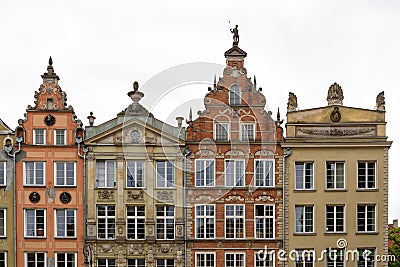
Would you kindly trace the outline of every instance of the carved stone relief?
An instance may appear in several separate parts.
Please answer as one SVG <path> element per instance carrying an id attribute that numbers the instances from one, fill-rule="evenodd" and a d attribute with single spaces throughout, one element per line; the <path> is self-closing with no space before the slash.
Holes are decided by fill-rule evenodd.
<path id="1" fill-rule="evenodd" d="M 98 193 L 98 199 L 101 200 L 113 200 L 114 198 L 114 191 L 112 190 L 99 190 Z"/>
<path id="2" fill-rule="evenodd" d="M 141 191 L 128 191 L 127 194 L 127 199 L 128 201 L 139 200 L 143 200 L 143 191 L 139 190 Z"/>
<path id="3" fill-rule="evenodd" d="M 161 200 L 166 201 L 173 200 L 173 192 L 171 191 L 157 191 L 157 200 Z"/>
<path id="4" fill-rule="evenodd" d="M 298 127 L 296 132 L 296 136 L 322 136 L 320 137 L 329 136 L 339 136 L 337 137 L 345 136 L 349 136 L 353 137 L 358 136 L 375 136 L 376 134 L 376 128 L 371 126 L 351 127 L 326 127 L 320 126 L 322 127 Z"/>

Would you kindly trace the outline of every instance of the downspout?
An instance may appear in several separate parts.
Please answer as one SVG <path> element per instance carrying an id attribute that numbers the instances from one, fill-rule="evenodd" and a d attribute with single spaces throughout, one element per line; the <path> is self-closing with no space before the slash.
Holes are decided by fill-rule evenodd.
<path id="1" fill-rule="evenodd" d="M 190 154 L 191 152 L 189 148 L 185 147 L 183 150 L 184 159 L 183 174 L 183 186 L 184 194 L 183 196 L 184 220 L 184 265 L 186 267 L 187 265 L 187 252 L 186 248 L 187 244 L 187 214 L 186 195 L 186 191 L 187 183 L 186 185 L 187 175 L 187 158 Z"/>
<path id="2" fill-rule="evenodd" d="M 288 214 L 286 210 L 286 200 L 285 202 L 286 196 L 286 187 L 285 189 L 286 177 L 287 174 L 286 169 L 286 158 L 290 156 L 292 152 L 290 148 L 286 148 L 283 159 L 283 241 L 282 246 L 283 250 L 286 250 L 285 246 L 286 232 L 285 233 L 286 222 L 285 217 L 286 219 L 286 214 Z M 283 261 L 283 266 L 286 266 L 286 261 Z"/>

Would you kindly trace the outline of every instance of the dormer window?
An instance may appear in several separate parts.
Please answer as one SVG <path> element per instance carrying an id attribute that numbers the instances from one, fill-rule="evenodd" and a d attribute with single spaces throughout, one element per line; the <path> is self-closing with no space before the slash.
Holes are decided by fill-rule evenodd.
<path id="1" fill-rule="evenodd" d="M 229 104 L 232 105 L 241 105 L 241 91 L 240 87 L 236 84 L 234 84 L 230 86 L 229 91 Z"/>

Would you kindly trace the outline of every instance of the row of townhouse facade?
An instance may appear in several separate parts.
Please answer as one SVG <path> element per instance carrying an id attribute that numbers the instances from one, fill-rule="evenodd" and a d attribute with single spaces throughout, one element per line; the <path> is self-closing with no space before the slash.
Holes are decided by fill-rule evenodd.
<path id="1" fill-rule="evenodd" d="M 388 151 L 391 145 L 386 136 L 385 107 L 383 92 L 378 95 L 375 109 L 362 109 L 343 106 L 343 91 L 336 82 L 328 89 L 327 106 L 303 110 L 299 110 L 296 95 L 289 93 L 285 137 L 279 112 L 275 120 L 266 108 L 266 98 L 254 79 L 249 78 L 244 63 L 247 53 L 235 44 L 225 52 L 226 65 L 220 78 L 209 88 L 204 100 L 204 108 L 194 119 L 190 110 L 186 128 L 182 126 L 183 117 L 177 117 L 178 125 L 173 126 L 159 120 L 139 102 L 144 96 L 136 81 L 128 95 L 133 102 L 110 120 L 94 126 L 94 116 L 90 113 L 88 126 L 84 127 L 76 117 L 72 106 L 68 106 L 66 93 L 61 88 L 50 57 L 47 72 L 42 75 L 43 82 L 35 93 L 34 106 L 29 106 L 14 132 L 0 120 L 0 139 L 3 143 L 0 166 L 0 266 L 57 267 L 61 266 L 136 267 L 148 266 L 161 267 L 184 266 L 202 267 L 333 266 L 387 266 L 387 262 L 378 262 L 375 255 L 387 255 L 388 175 Z M 361 252 L 353 260 L 344 258 L 349 250 Z"/>

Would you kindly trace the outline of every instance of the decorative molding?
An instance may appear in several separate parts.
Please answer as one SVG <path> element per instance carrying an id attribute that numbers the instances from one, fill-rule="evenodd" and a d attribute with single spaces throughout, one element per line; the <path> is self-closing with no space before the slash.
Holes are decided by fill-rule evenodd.
<path id="1" fill-rule="evenodd" d="M 103 244 L 98 247 L 99 252 L 107 253 L 110 252 L 110 253 L 113 252 L 114 248 L 113 245 L 109 244 Z"/>
<path id="2" fill-rule="evenodd" d="M 335 83 L 330 86 L 328 90 L 328 94 L 326 99 L 328 102 L 328 104 L 329 106 L 334 105 L 343 105 L 343 101 L 344 97 L 343 95 L 343 91 L 340 85 L 335 82 Z"/>
<path id="3" fill-rule="evenodd" d="M 341 119 L 341 114 L 339 110 L 339 107 L 334 107 L 334 109 L 331 114 L 330 117 L 331 121 L 336 123 L 340 121 Z"/>
<path id="4" fill-rule="evenodd" d="M 376 134 L 376 128 L 374 127 L 333 127 L 330 126 L 326 127 L 297 127 L 297 131 L 296 135 L 299 136 L 310 136 L 308 135 L 317 136 L 340 136 L 338 137 L 347 136 L 375 136 Z"/>
<path id="5" fill-rule="evenodd" d="M 256 197 L 255 198 L 256 201 L 265 201 L 263 202 L 270 201 L 274 201 L 274 197 L 270 196 L 271 195 L 267 195 L 264 193 L 261 195 L 259 195 Z"/>
<path id="6" fill-rule="evenodd" d="M 101 200 L 114 200 L 114 191 L 112 190 L 99 190 L 98 193 L 98 199 Z"/>
<path id="7" fill-rule="evenodd" d="M 127 194 L 127 200 L 130 201 L 139 200 L 143 200 L 144 196 L 143 192 L 142 190 L 138 191 L 140 190 L 136 190 L 132 191 L 128 191 Z"/>
<path id="8" fill-rule="evenodd" d="M 245 199 L 245 198 L 239 195 L 232 195 L 225 198 L 226 203 L 227 202 L 232 201 L 244 201 Z"/>
<path id="9" fill-rule="evenodd" d="M 171 191 L 157 191 L 157 200 L 165 200 L 163 201 L 173 200 L 173 192 Z"/>
<path id="10" fill-rule="evenodd" d="M 144 253 L 144 245 L 142 244 L 128 244 L 127 247 L 127 253 L 130 255 L 143 255 Z"/>
<path id="11" fill-rule="evenodd" d="M 215 198 L 213 196 L 209 195 L 200 195 L 196 197 L 195 200 L 199 202 L 206 201 L 207 203 L 211 203 L 215 201 Z"/>

